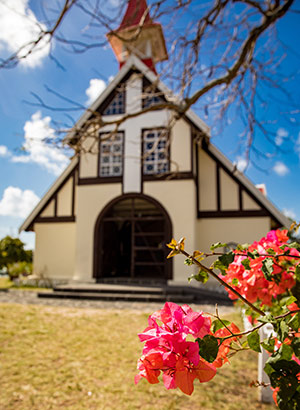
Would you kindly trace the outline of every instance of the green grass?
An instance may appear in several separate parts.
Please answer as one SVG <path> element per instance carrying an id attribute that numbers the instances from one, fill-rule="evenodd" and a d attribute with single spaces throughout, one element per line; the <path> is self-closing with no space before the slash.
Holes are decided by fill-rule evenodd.
<path id="1" fill-rule="evenodd" d="M 37 291 L 47 291 L 50 289 L 49 288 L 34 286 L 36 285 L 31 285 L 27 284 L 19 285 L 15 284 L 10 278 L 6 277 L 0 277 L 0 289 L 11 289 L 9 288 L 22 290 Z"/>
<path id="2" fill-rule="evenodd" d="M 77 309 L 57 307 L 0 304 L 0 378 L 1 382 L 0 409 L 26 410 L 63 409 L 112 409 L 129 410 L 134 409 L 153 410 L 191 410 L 195 409 L 214 410 L 228 409 L 233 410 L 270 409 L 274 406 L 263 405 L 257 402 L 257 389 L 248 387 L 251 380 L 257 379 L 256 364 L 256 355 L 250 352 L 246 352 L 232 358 L 230 365 L 225 365 L 211 382 L 201 384 L 195 381 L 195 392 L 190 398 L 177 390 L 166 391 L 162 383 L 153 386 L 143 380 L 135 387 L 133 380 L 136 370 L 136 362 L 142 350 L 142 344 L 138 341 L 137 334 L 147 326 L 147 314 L 132 311 Z"/>
<path id="3" fill-rule="evenodd" d="M 13 286 L 13 282 L 7 277 L 0 277 L 0 289 L 8 289 Z"/>

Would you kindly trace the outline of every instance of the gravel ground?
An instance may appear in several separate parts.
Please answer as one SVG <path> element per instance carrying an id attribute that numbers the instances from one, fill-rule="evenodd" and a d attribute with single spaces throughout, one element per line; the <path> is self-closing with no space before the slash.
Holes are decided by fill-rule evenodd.
<path id="1" fill-rule="evenodd" d="M 160 309 L 164 303 L 148 303 L 138 302 L 116 301 L 95 301 L 85 300 L 42 298 L 38 298 L 36 291 L 30 290 L 24 290 L 10 289 L 6 292 L 0 291 L 0 303 L 9 303 L 24 304 L 41 305 L 74 308 L 110 309 L 123 310 L 123 309 L 132 310 L 143 312 L 151 312 Z M 211 305 L 191 304 L 190 306 L 195 310 L 200 310 L 212 313 L 215 311 L 215 305 Z M 234 312 L 234 306 L 218 306 L 219 313 L 224 314 Z"/>

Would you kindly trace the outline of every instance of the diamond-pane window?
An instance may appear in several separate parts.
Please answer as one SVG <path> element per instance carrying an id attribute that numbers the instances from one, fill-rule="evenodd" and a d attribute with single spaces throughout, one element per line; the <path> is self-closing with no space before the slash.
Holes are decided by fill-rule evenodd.
<path id="1" fill-rule="evenodd" d="M 123 133 L 119 132 L 110 136 L 109 134 L 100 134 L 100 166 L 99 173 L 100 177 L 122 176 L 123 160 Z"/>
<path id="2" fill-rule="evenodd" d="M 145 130 L 143 133 L 143 170 L 144 174 L 148 175 L 155 174 L 159 174 L 169 172 L 169 165 L 168 142 L 168 135 L 165 129 L 158 129 L 156 130 Z"/>
<path id="3" fill-rule="evenodd" d="M 105 109 L 102 114 L 105 115 L 109 115 L 124 114 L 125 112 L 125 88 L 122 89 L 122 90 L 118 92 L 110 103 Z"/>

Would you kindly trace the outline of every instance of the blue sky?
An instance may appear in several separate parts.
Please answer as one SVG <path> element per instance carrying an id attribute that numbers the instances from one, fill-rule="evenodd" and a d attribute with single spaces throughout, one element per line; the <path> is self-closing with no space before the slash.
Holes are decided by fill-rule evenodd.
<path id="1" fill-rule="evenodd" d="M 53 121 L 59 122 L 62 128 L 71 121 L 65 114 L 47 110 L 28 104 L 36 102 L 32 93 L 40 96 L 45 102 L 56 107 L 66 105 L 45 88 L 50 88 L 85 106 L 96 97 L 118 70 L 118 64 L 109 46 L 94 48 L 82 54 L 69 53 L 58 44 L 54 44 L 53 53 L 64 68 L 59 68 L 53 60 L 49 59 L 47 47 L 15 68 L 0 70 L 0 121 L 1 125 L 0 142 L 0 238 L 7 234 L 15 236 L 21 223 L 54 181 L 68 161 L 66 153 L 53 146 L 47 146 L 41 139 L 55 136 Z M 300 169 L 300 143 L 299 110 L 287 110 L 279 92 L 273 90 L 270 95 L 271 101 L 266 112 L 272 122 L 271 127 L 275 144 L 271 147 L 257 132 L 255 142 L 259 143 L 262 151 L 268 154 L 268 160 L 252 155 L 246 174 L 255 184 L 266 183 L 268 197 L 277 207 L 296 220 L 300 221 L 300 191 L 299 187 Z M 42 18 L 39 1 L 18 0 L 9 0 L 9 8 L 0 5 L 0 27 L 4 28 L 0 34 L 0 57 L 5 57 L 32 34 L 32 29 L 22 18 L 22 14 L 30 15 L 31 20 Z M 299 14 L 291 14 L 281 21 L 278 28 L 279 38 L 288 46 L 282 69 L 291 81 L 286 83 L 286 89 L 291 93 L 299 108 L 299 76 L 292 79 L 292 73 L 298 75 L 299 57 L 289 49 L 297 50 L 300 35 Z M 213 130 L 212 142 L 233 161 L 242 166 L 244 161 L 244 154 L 239 142 L 242 125 L 241 119 L 233 117 L 233 121 L 215 132 L 211 117 L 207 121 Z M 79 30 L 83 31 L 86 23 L 79 12 L 75 11 L 65 21 L 64 32 L 73 35 Z M 34 244 L 34 234 L 24 232 L 20 238 L 31 248 Z M 109 5 L 114 11 L 119 0 L 109 0 Z M 73 119 L 79 118 L 80 112 L 69 112 Z M 10 6 L 17 6 L 19 14 L 12 12 Z M 300 2 L 296 1 L 295 8 L 300 9 Z M 13 27 L 19 27 L 17 33 Z M 270 91 L 264 90 L 266 94 Z"/>

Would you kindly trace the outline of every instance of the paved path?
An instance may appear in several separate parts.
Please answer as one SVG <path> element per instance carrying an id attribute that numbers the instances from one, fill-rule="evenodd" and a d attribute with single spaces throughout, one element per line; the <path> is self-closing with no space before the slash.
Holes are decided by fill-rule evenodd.
<path id="1" fill-rule="evenodd" d="M 55 306 L 75 308 L 112 309 L 123 310 L 121 309 L 136 310 L 146 312 L 152 312 L 159 309 L 163 306 L 163 303 L 125 302 L 127 301 L 95 301 L 85 300 L 63 299 L 52 299 L 38 298 L 37 292 L 30 290 L 23 290 L 11 289 L 7 292 L 0 292 L 0 303 L 34 304 L 50 306 Z M 200 310 L 207 312 L 214 313 L 215 305 L 209 305 L 191 304 L 190 306 L 195 310 Z M 230 306 L 219 306 L 219 313 L 223 314 L 233 312 L 235 307 Z"/>

